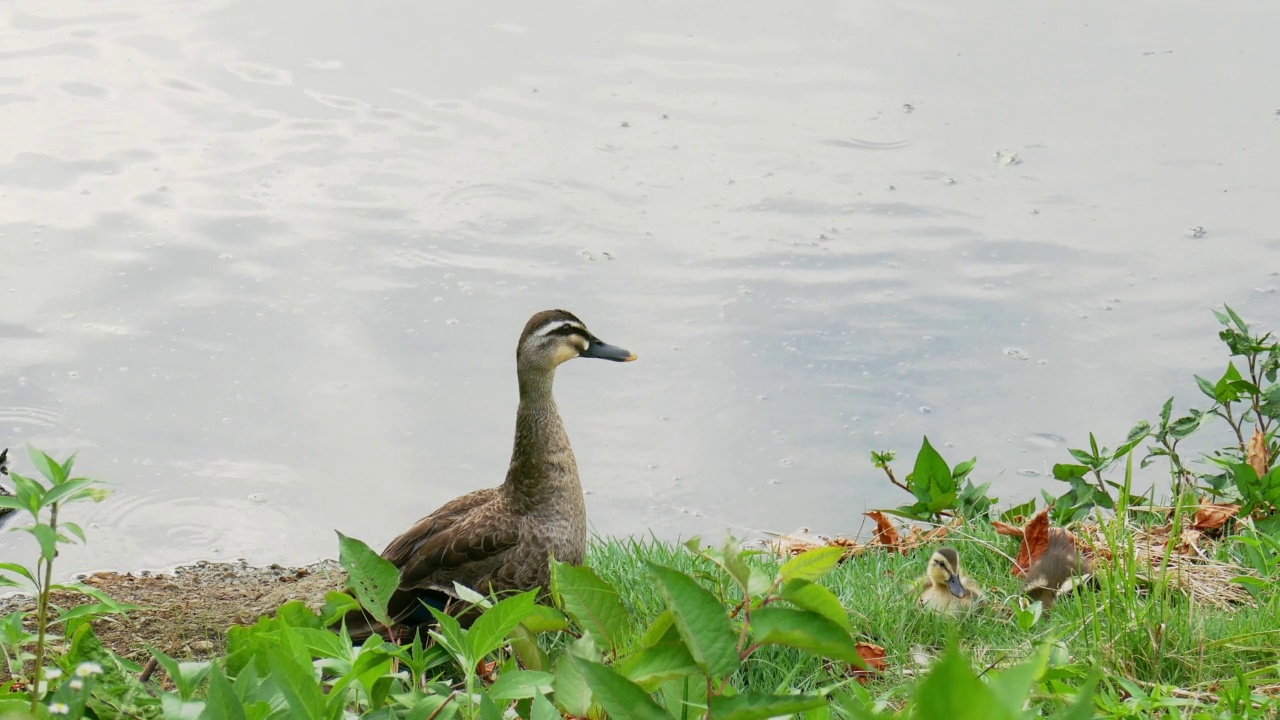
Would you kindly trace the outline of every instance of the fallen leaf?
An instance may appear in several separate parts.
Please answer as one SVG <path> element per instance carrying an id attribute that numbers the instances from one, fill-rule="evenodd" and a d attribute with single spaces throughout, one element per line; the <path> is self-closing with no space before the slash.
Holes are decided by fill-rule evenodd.
<path id="1" fill-rule="evenodd" d="M 881 511 L 873 510 L 863 514 L 876 522 L 877 528 L 872 541 L 894 549 L 900 549 L 902 545 L 897 527 Z"/>
<path id="2" fill-rule="evenodd" d="M 1180 554 L 1195 557 L 1202 557 L 1203 555 L 1198 548 L 1197 543 L 1201 535 L 1201 531 L 1191 528 L 1187 528 L 1182 531 L 1180 539 L 1180 544 L 1177 549 Z"/>
<path id="3" fill-rule="evenodd" d="M 1248 464 L 1254 469 L 1259 477 L 1266 475 L 1269 465 L 1269 461 L 1265 436 L 1259 428 L 1255 428 L 1255 432 L 1249 443 L 1246 456 Z"/>
<path id="4" fill-rule="evenodd" d="M 874 644 L 858 641 L 856 645 L 857 650 L 867 667 L 864 669 L 848 666 L 848 674 L 859 682 L 864 684 L 868 682 L 877 674 L 885 671 L 888 667 L 886 650 L 882 647 Z"/>
<path id="5" fill-rule="evenodd" d="M 1030 567 L 1045 551 L 1048 547 L 1050 526 L 1049 521 L 1049 515 L 1052 505 L 1048 505 L 1031 519 L 1023 529 L 1023 540 L 1016 560 L 1012 570 L 1014 575 L 1019 577 L 1023 576 Z"/>
<path id="6" fill-rule="evenodd" d="M 1023 537 L 1024 533 L 1023 528 L 1018 527 L 999 521 L 992 521 L 991 525 L 995 529 L 998 534 L 1013 537 Z"/>
<path id="7" fill-rule="evenodd" d="M 1239 514 L 1241 506 L 1234 504 L 1222 504 L 1210 503 L 1207 497 L 1202 497 L 1191 528 L 1208 533 L 1221 531 L 1228 522 Z"/>

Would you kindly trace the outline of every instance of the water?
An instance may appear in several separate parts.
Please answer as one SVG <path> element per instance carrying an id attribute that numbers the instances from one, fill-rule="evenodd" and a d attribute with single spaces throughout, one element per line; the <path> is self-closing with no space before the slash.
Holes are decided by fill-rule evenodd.
<path id="1" fill-rule="evenodd" d="M 898 449 L 902 476 L 925 433 L 952 463 L 977 455 L 977 476 L 1011 502 L 1053 485 L 1045 473 L 1092 430 L 1113 444 L 1137 418 L 1152 418 L 1167 396 L 1197 397 L 1191 374 L 1217 375 L 1225 362 L 1208 307 L 1224 302 L 1275 329 L 1280 266 L 1280 100 L 1273 92 L 1280 4 L 1185 2 L 1155 8 L 1090 0 L 1045 9 L 1014 2 L 879 3 L 579 4 L 554 13 L 515 1 L 443 8 L 405 1 L 366 6 L 329 1 L 227 2 L 68 1 L 9 4 L 0 63 L 0 445 L 80 450 L 80 468 L 112 483 L 111 500 L 71 512 L 90 531 L 90 545 L 64 553 L 66 570 L 155 567 L 207 557 L 293 564 L 335 554 L 334 528 L 379 545 L 454 494 L 500 482 L 511 449 L 514 339 L 532 311 L 560 305 L 580 315 L 600 337 L 640 354 L 632 365 L 578 361 L 562 368 L 556 385 L 598 532 L 668 537 L 811 527 L 830 534 L 862 527 L 861 511 L 903 500 L 869 463 L 870 450 Z M 21 536 L 5 534 L 0 554 L 27 557 Z"/>

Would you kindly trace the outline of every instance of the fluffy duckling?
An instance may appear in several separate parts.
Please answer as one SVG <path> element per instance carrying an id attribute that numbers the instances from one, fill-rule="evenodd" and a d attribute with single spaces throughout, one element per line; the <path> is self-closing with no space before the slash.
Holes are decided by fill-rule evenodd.
<path id="1" fill-rule="evenodd" d="M 1068 533 L 1058 528 L 1050 532 L 1048 548 L 1028 570 L 1022 591 L 1033 600 L 1041 602 L 1046 611 L 1052 606 L 1060 594 L 1070 592 L 1079 582 L 1079 578 L 1091 573 L 1091 567 L 1081 556 Z"/>
<path id="2" fill-rule="evenodd" d="M 956 613 L 969 608 L 981 597 L 982 593 L 977 584 L 969 578 L 962 575 L 958 552 L 952 547 L 942 547 L 935 551 L 929 560 L 924 579 L 926 587 L 919 599 L 921 606 L 940 612 Z"/>

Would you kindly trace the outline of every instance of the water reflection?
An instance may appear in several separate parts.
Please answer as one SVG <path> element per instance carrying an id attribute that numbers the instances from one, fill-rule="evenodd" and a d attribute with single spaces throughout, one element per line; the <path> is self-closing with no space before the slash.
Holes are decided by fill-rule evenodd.
<path id="1" fill-rule="evenodd" d="M 510 452 L 516 335 L 532 311 L 563 305 L 642 359 L 624 369 L 568 365 L 557 386 L 599 532 L 676 534 L 859 528 L 862 509 L 899 502 L 867 460 L 870 450 L 897 448 L 905 466 L 926 433 L 952 462 L 978 455 L 978 472 L 1007 500 L 1022 500 L 1049 483 L 1043 471 L 1090 430 L 1115 438 L 1174 393 L 1191 398 L 1190 372 L 1213 373 L 1223 361 L 1206 307 L 1225 300 L 1258 320 L 1277 314 L 1275 283 L 1275 117 L 1253 97 L 1278 52 L 1258 21 L 1185 45 L 1188 29 L 1219 25 L 1211 3 L 1089 23 L 1110 7 L 1094 1 L 1057 9 L 819 3 L 801 12 L 763 2 L 729 15 L 708 7 L 581 7 L 564 19 L 515 3 L 447 10 L 401 1 L 378 9 L 328 2 L 173 4 L 127 0 L 108 13 L 87 2 L 15 11 L 0 62 L 0 133 L 11 140 L 0 160 L 0 340 L 0 444 L 82 450 L 81 467 L 113 482 L 114 497 L 81 513 L 92 544 L 67 554 L 75 569 L 157 566 L 211 556 L 294 563 L 333 553 L 333 527 L 378 544 L 450 496 L 500 480 Z M 1109 68 L 1108 80 L 1081 69 L 1081 52 Z M 1018 154 L 1019 165 L 997 163 L 996 151 Z"/>

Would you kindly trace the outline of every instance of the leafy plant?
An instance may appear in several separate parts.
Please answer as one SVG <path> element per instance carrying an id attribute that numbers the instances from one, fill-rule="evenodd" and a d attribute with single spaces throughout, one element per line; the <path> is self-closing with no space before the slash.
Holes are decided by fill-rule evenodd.
<path id="1" fill-rule="evenodd" d="M 12 562 L 0 562 L 0 585 L 29 589 L 36 599 L 35 634 L 28 633 L 22 628 L 23 613 L 13 613 L 0 621 L 0 637 L 4 642 L 4 654 L 11 677 L 24 677 L 23 667 L 29 661 L 33 668 L 26 683 L 28 710 L 34 716 L 43 699 L 69 709 L 67 695 L 47 692 L 46 664 L 52 626 L 96 614 L 127 611 L 134 608 L 114 603 L 100 592 L 82 585 L 55 584 L 52 580 L 53 565 L 58 553 L 58 545 L 73 542 L 67 533 L 84 543 L 85 535 L 79 524 L 58 519 L 63 504 L 84 500 L 101 501 L 107 494 L 94 479 L 71 476 L 75 455 L 60 463 L 38 449 L 29 448 L 30 460 L 47 483 L 10 471 L 15 489 L 13 495 L 0 495 L 0 507 L 27 514 L 32 524 L 12 528 L 31 534 L 38 543 L 39 555 L 33 568 Z M 90 595 L 99 602 L 77 606 L 55 618 L 50 615 L 53 591 L 71 591 Z M 79 694 L 76 706 L 83 707 L 83 698 Z M 86 684 L 82 677 L 80 691 Z M 34 643 L 34 652 L 27 650 Z"/>
<path id="2" fill-rule="evenodd" d="M 976 464 L 976 457 L 951 467 L 933 447 L 926 436 L 917 455 L 913 470 L 903 483 L 897 479 L 891 466 L 896 454 L 891 451 L 872 452 L 873 464 L 884 471 L 892 484 L 912 494 L 917 499 L 914 504 L 887 511 L 910 519 L 939 521 L 957 515 L 970 519 L 987 518 L 998 499 L 988 497 L 987 492 L 990 482 L 975 486 L 969 478 Z"/>

